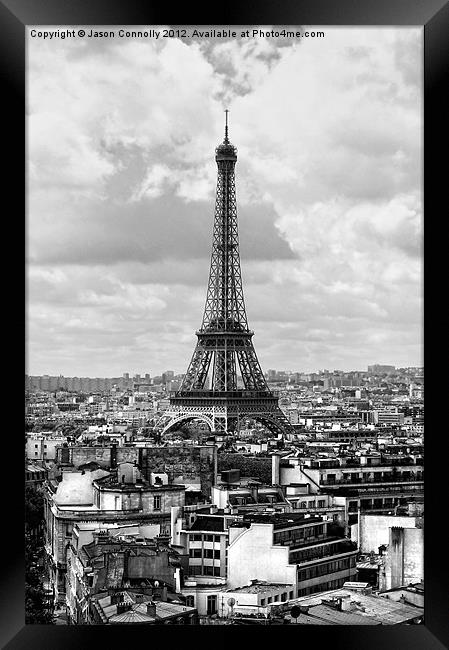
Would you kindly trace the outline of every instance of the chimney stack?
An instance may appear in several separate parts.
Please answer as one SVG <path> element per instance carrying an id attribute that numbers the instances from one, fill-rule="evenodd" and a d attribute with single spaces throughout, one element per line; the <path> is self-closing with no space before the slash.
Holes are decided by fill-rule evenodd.
<path id="1" fill-rule="evenodd" d="M 340 597 L 340 611 L 346 612 L 347 611 L 352 611 L 354 607 L 353 602 L 351 599 L 350 594 Z"/>
<path id="2" fill-rule="evenodd" d="M 279 485 L 280 483 L 280 456 L 276 454 L 273 454 L 272 457 L 272 481 L 271 481 L 273 485 Z"/>
<path id="3" fill-rule="evenodd" d="M 156 605 L 153 601 L 149 601 L 147 604 L 147 615 L 152 617 L 155 618 L 156 618 Z"/>
<path id="4" fill-rule="evenodd" d="M 117 604 L 117 614 L 120 614 L 125 612 L 131 610 L 132 606 L 132 604 L 130 603 L 124 603 L 122 602 Z"/>
<path id="5" fill-rule="evenodd" d="M 112 443 L 110 453 L 110 469 L 116 469 L 117 467 L 117 445 L 116 443 Z"/>

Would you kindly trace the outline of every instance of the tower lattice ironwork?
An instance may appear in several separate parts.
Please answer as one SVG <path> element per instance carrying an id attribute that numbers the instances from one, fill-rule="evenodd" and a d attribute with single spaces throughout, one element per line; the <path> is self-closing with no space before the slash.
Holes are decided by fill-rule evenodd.
<path id="1" fill-rule="evenodd" d="M 290 423 L 279 407 L 277 395 L 269 389 L 261 368 L 252 341 L 253 331 L 249 330 L 245 306 L 240 266 L 235 181 L 235 166 L 237 159 L 237 149 L 230 142 L 228 135 L 228 111 L 226 110 L 225 136 L 223 141 L 215 150 L 218 171 L 211 262 L 205 307 L 201 327 L 196 333 L 198 340 L 180 389 L 170 396 L 170 407 L 163 415 L 157 427 L 164 433 L 181 422 L 199 418 L 207 422 L 212 431 L 235 431 L 241 419 L 250 418 L 260 421 L 273 432 L 285 432 L 293 430 Z M 239 368 L 243 385 L 238 387 L 237 376 Z"/>

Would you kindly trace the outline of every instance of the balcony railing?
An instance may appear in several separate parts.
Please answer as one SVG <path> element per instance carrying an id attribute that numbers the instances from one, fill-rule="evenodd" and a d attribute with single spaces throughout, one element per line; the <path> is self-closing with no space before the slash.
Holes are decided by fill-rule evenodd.
<path id="1" fill-rule="evenodd" d="M 388 483 L 407 483 L 420 482 L 424 480 L 423 476 L 412 475 L 405 477 L 404 476 L 384 475 L 383 477 L 365 478 L 361 478 L 346 480 L 348 479 L 340 479 L 333 481 L 323 480 L 319 481 L 321 486 L 340 486 L 363 485 L 368 485 Z"/>
<path id="2" fill-rule="evenodd" d="M 290 550 L 299 549 L 305 546 L 317 545 L 322 543 L 335 541 L 336 542 L 340 541 L 342 538 L 335 537 L 330 537 L 326 534 L 320 534 L 307 537 L 297 538 L 292 540 L 288 539 L 284 540 L 275 540 L 274 545 L 289 546 Z"/>
<path id="3" fill-rule="evenodd" d="M 331 557 L 337 555 L 350 552 L 357 550 L 357 543 L 347 539 L 341 539 L 341 540 L 333 543 L 320 546 L 312 550 L 308 549 L 300 550 L 302 549 L 292 550 L 290 554 L 292 561 L 296 563 L 307 562 L 327 557 Z"/>
<path id="4" fill-rule="evenodd" d="M 342 487 L 341 492 L 339 489 L 339 494 L 351 497 L 358 497 L 360 494 L 360 490 L 363 489 L 363 494 L 387 494 L 394 493 L 399 495 L 401 494 L 416 493 L 421 494 L 423 491 L 424 481 L 417 481 L 414 483 L 408 483 L 403 481 L 399 484 L 392 483 L 360 484 L 355 487 L 349 486 L 351 485 L 338 486 L 333 485 L 333 487 Z M 323 489 L 329 489 L 328 486 L 323 486 Z"/>
<path id="5" fill-rule="evenodd" d="M 341 466 L 340 462 L 338 461 L 312 461 L 310 465 L 311 470 L 312 469 L 327 469 L 340 468 Z"/>

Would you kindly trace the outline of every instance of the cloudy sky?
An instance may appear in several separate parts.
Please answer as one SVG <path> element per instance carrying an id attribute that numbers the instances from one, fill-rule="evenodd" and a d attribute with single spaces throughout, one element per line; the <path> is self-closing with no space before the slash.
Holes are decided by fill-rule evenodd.
<path id="1" fill-rule="evenodd" d="M 241 262 L 247 312 L 256 351 L 264 370 L 366 369 L 367 364 L 421 365 L 422 361 L 422 28 L 323 28 L 326 38 L 278 39 L 137 39 L 28 39 L 27 131 L 28 143 L 27 288 L 27 373 L 117 377 L 124 372 L 157 374 L 169 368 L 184 373 L 192 354 L 204 306 L 210 258 L 216 176 L 214 148 L 223 138 L 224 108 L 230 108 L 230 140 L 239 148 L 236 173 Z"/>

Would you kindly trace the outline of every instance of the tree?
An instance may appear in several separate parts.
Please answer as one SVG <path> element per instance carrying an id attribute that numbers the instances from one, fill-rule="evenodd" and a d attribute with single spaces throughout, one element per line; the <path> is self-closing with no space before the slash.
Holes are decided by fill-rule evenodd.
<path id="1" fill-rule="evenodd" d="M 26 556 L 25 587 L 25 620 L 26 624 L 54 624 L 55 616 L 54 618 L 53 607 L 48 598 L 43 585 L 42 577 L 42 570 L 38 567 L 34 566 L 35 562 L 30 560 L 34 555 Z"/>
<path id="2" fill-rule="evenodd" d="M 33 530 L 37 529 L 42 525 L 44 518 L 44 502 L 42 489 L 31 486 L 26 486 L 25 491 L 25 521 L 28 529 Z"/>
<path id="3" fill-rule="evenodd" d="M 44 545 L 44 531 L 45 531 L 43 494 L 41 488 L 27 486 L 25 492 L 25 519 L 26 525 L 25 540 L 25 620 L 27 624 L 54 624 L 53 604 L 49 600 L 44 588 L 44 580 L 46 572 L 46 555 Z"/>

